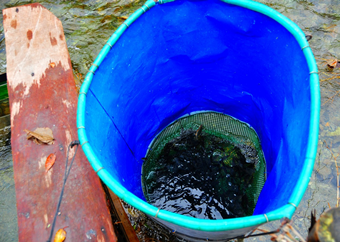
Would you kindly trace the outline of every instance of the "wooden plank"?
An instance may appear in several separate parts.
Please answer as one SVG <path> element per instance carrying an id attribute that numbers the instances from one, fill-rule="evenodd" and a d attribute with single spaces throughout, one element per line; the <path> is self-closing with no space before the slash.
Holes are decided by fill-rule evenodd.
<path id="1" fill-rule="evenodd" d="M 6 41 L 8 86 L 11 114 L 11 137 L 13 158 L 19 233 L 19 241 L 47 242 L 61 189 L 65 166 L 67 148 L 71 141 L 77 140 L 76 115 L 77 97 L 70 59 L 61 22 L 50 12 L 38 3 L 3 10 L 5 37 Z M 65 188 L 64 194 L 60 209 L 61 214 L 57 218 L 55 233 L 58 229 L 68 226 L 66 241 L 82 242 L 87 241 L 117 241 L 101 184 L 97 176 L 86 159 L 83 151 L 79 148 Z M 39 127 L 49 127 L 53 132 L 55 143 L 51 145 L 38 145 L 27 139 L 24 129 L 33 130 Z M 54 152 L 58 158 L 50 171 L 45 172 L 45 163 L 47 156 Z M 69 154 L 73 156 L 75 148 Z"/>
<path id="2" fill-rule="evenodd" d="M 109 193 L 111 197 L 113 203 L 117 213 L 119 217 L 120 222 L 121 222 L 124 229 L 126 233 L 128 241 L 131 242 L 139 242 L 138 238 L 134 229 L 133 228 L 123 207 L 120 200 L 116 194 L 115 194 L 110 190 L 109 189 Z"/>

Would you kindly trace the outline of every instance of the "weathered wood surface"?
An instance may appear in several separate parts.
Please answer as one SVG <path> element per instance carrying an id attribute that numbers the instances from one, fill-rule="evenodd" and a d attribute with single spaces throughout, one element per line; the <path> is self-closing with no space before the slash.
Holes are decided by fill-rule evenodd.
<path id="1" fill-rule="evenodd" d="M 49 235 L 58 200 L 62 186 L 67 148 L 72 140 L 77 140 L 76 117 L 77 95 L 69 56 L 61 22 L 50 12 L 38 3 L 3 10 L 7 58 L 7 72 L 11 114 L 11 136 L 17 204 L 19 235 L 19 241 L 46 241 Z M 65 187 L 63 199 L 60 209 L 61 214 L 57 218 L 55 233 L 58 229 L 68 226 L 66 241 L 80 242 L 87 241 L 116 241 L 111 219 L 99 179 L 91 167 L 80 147 Z M 38 145 L 27 139 L 24 129 L 33 130 L 39 127 L 48 127 L 52 129 L 55 140 L 54 145 Z M 45 163 L 47 156 L 55 152 L 57 159 L 51 170 L 45 173 Z M 73 157 L 74 147 L 69 154 Z"/>
<path id="2" fill-rule="evenodd" d="M 139 240 L 134 229 L 133 228 L 131 224 L 120 200 L 116 194 L 115 194 L 110 190 L 109 189 L 109 193 L 112 200 L 114 206 L 117 212 L 120 222 L 122 225 L 126 234 L 126 240 L 130 242 L 139 242 Z"/>

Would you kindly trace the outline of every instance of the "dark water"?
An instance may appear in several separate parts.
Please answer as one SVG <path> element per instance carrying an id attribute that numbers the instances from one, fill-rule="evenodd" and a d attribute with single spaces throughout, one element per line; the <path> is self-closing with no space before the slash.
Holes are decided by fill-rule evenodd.
<path id="1" fill-rule="evenodd" d="M 180 214 L 203 219 L 221 219 L 239 217 L 251 215 L 253 209 L 248 201 L 248 196 L 252 196 L 247 191 L 252 182 L 255 169 L 255 162 L 248 163 L 250 160 L 243 155 L 240 149 L 228 141 L 207 133 L 203 133 L 199 136 L 194 134 L 198 131 L 192 130 L 186 130 L 178 137 L 172 140 L 165 145 L 158 157 L 156 164 L 144 177 L 145 194 L 150 203 L 159 208 Z"/>

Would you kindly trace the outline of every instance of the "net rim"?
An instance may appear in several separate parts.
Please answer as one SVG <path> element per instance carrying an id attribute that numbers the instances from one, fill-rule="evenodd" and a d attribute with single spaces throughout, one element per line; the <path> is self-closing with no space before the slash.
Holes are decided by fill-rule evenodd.
<path id="1" fill-rule="evenodd" d="M 141 185 L 145 199 L 149 202 L 147 187 L 145 184 L 145 179 L 150 171 L 150 169 L 157 161 L 159 155 L 167 144 L 180 136 L 183 131 L 193 130 L 194 125 L 196 130 L 201 126 L 203 127 L 202 136 L 203 133 L 218 137 L 240 148 L 238 145 L 247 143 L 256 150 L 257 161 L 254 165 L 255 170 L 253 174 L 253 180 L 245 193 L 248 197 L 251 208 L 246 211 L 249 216 L 253 214 L 258 198 L 266 180 L 267 168 L 264 154 L 262 150 L 261 142 L 255 129 L 251 125 L 232 116 L 224 113 L 212 110 L 205 110 L 201 111 L 195 111 L 184 115 L 171 122 L 156 135 L 150 143 L 146 152 L 143 164 L 142 163 Z M 213 127 L 209 125 L 210 121 L 214 123 Z"/>

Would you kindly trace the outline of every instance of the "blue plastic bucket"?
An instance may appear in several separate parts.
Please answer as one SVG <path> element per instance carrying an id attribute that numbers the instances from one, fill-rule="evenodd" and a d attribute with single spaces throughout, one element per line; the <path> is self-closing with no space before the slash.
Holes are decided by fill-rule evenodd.
<path id="1" fill-rule="evenodd" d="M 262 4 L 247 0 L 179 1 L 164 1 L 160 2 L 148 1 L 122 24 L 107 42 L 91 67 L 80 90 L 77 123 L 79 137 L 84 151 L 93 168 L 108 187 L 122 199 L 187 238 L 220 240 L 243 235 L 259 225 L 285 217 L 291 218 L 305 191 L 312 172 L 317 148 L 320 102 L 318 71 L 313 55 L 304 34 L 296 24 L 274 10 Z M 248 124 L 255 129 L 260 138 L 267 165 L 267 180 L 260 195 L 253 216 L 219 220 L 206 220 L 193 218 L 161 210 L 147 203 L 143 195 L 141 183 L 141 167 L 148 147 L 157 134 L 169 124 L 184 115 L 209 110 L 230 115 Z"/>

